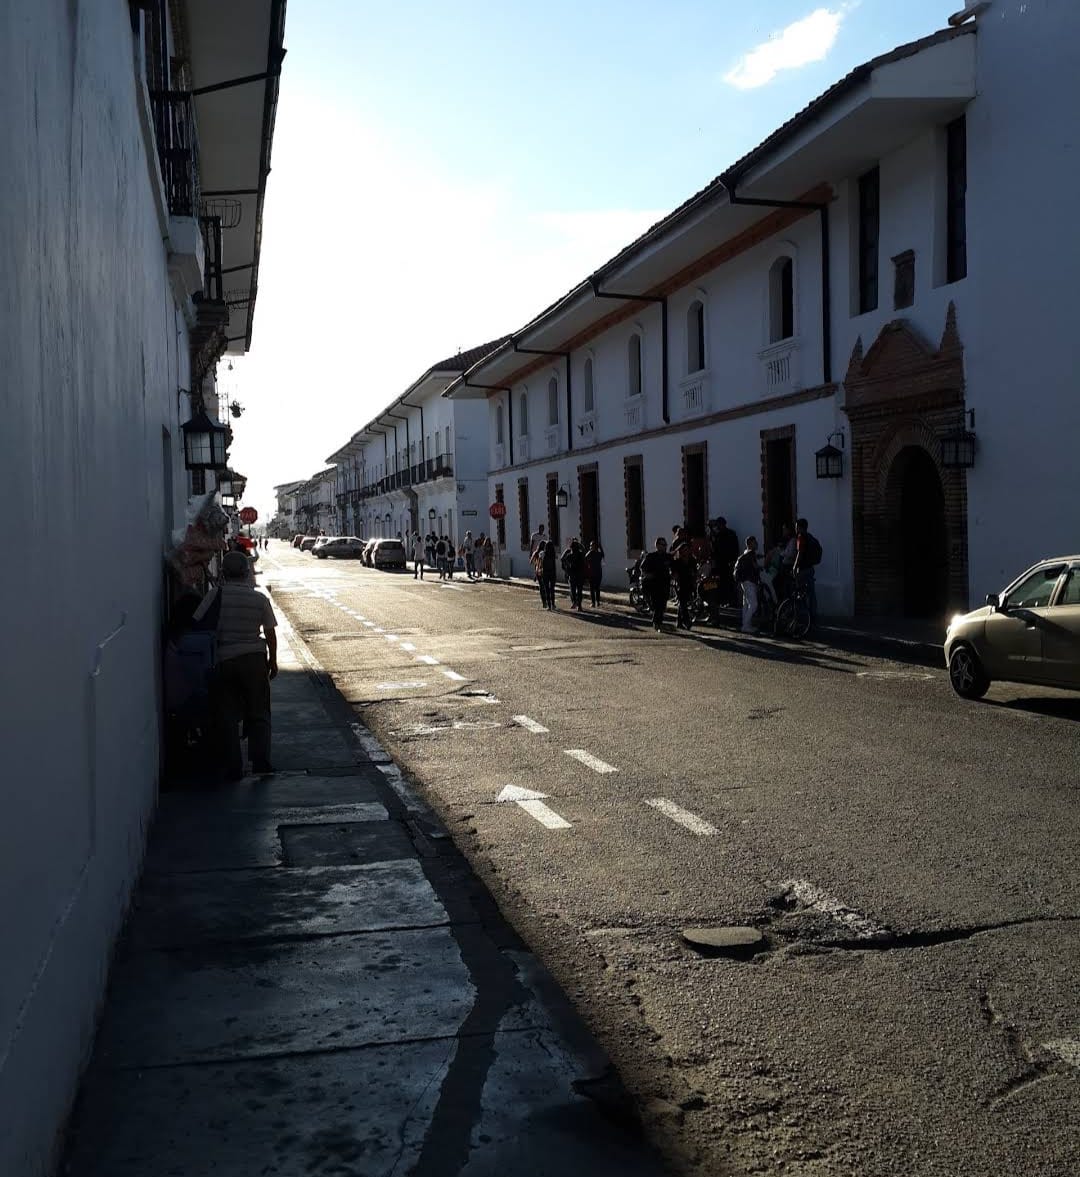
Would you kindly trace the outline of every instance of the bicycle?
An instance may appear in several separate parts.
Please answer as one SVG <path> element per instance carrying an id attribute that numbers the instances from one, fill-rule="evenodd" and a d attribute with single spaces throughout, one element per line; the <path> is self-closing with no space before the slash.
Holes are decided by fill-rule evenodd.
<path id="1" fill-rule="evenodd" d="M 808 595 L 804 589 L 796 588 L 793 593 L 782 601 L 776 611 L 774 630 L 775 636 L 785 636 L 798 640 L 805 638 L 810 630 L 812 622 Z"/>

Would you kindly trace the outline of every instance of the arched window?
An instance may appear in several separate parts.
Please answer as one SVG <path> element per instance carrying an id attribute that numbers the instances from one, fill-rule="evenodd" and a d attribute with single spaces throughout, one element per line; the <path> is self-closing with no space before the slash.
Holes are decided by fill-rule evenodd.
<path id="1" fill-rule="evenodd" d="M 785 256 L 775 260 L 769 272 L 769 342 L 774 343 L 794 337 L 794 309 L 793 262 L 791 257 Z"/>
<path id="2" fill-rule="evenodd" d="M 496 444 L 501 445 L 504 443 L 504 408 L 500 403 L 496 410 Z"/>
<path id="3" fill-rule="evenodd" d="M 527 394 L 524 390 L 520 395 L 519 400 L 519 436 L 526 437 L 529 433 L 528 402 L 528 398 Z"/>
<path id="4" fill-rule="evenodd" d="M 583 391 L 583 412 L 590 413 L 594 411 L 593 363 L 591 358 L 586 358 L 584 366 Z"/>
<path id="5" fill-rule="evenodd" d="M 558 383 L 557 378 L 553 377 L 549 380 L 548 387 L 548 412 L 549 426 L 556 426 L 559 422 L 559 410 Z"/>
<path id="6" fill-rule="evenodd" d="M 701 301 L 694 301 L 688 309 L 687 318 L 687 374 L 700 371 L 706 367 L 704 306 Z"/>
<path id="7" fill-rule="evenodd" d="M 628 397 L 640 396 L 642 392 L 642 343 L 640 334 L 634 333 L 628 341 Z"/>

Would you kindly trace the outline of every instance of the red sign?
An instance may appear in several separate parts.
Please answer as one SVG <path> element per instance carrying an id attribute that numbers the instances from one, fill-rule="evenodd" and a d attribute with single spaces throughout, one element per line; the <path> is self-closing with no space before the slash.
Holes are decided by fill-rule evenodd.
<path id="1" fill-rule="evenodd" d="M 489 514 L 492 519 L 499 520 L 505 518 L 507 512 L 505 504 L 501 502 L 495 502 L 490 505 L 489 510 Z"/>
<path id="2" fill-rule="evenodd" d="M 239 513 L 239 517 L 242 523 L 250 525 L 256 522 L 258 518 L 258 513 L 256 509 L 252 507 L 244 507 Z"/>

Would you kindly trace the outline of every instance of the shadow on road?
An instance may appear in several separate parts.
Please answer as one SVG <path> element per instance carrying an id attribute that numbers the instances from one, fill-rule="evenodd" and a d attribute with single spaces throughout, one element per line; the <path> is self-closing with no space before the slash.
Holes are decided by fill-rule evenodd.
<path id="1" fill-rule="evenodd" d="M 984 699 L 982 703 L 997 708 L 1018 711 L 1076 722 L 1080 722 L 1080 696 L 1073 698 L 1050 696 L 1004 700 Z"/>

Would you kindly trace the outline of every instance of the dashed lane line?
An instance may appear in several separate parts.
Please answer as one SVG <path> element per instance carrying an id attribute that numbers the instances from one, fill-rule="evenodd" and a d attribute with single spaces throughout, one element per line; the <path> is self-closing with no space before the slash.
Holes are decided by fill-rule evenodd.
<path id="1" fill-rule="evenodd" d="M 444 676 L 453 681 L 463 682 L 466 681 L 466 677 L 453 670 L 443 670 Z"/>
<path id="2" fill-rule="evenodd" d="M 719 832 L 715 827 L 692 813 L 682 808 L 666 798 L 646 799 L 645 804 L 653 808 L 684 828 L 699 836 L 710 836 L 715 835 Z"/>
<path id="3" fill-rule="evenodd" d="M 567 749 L 565 754 L 577 760 L 584 765 L 594 771 L 601 774 L 617 773 L 617 769 L 582 749 Z"/>
<path id="4" fill-rule="evenodd" d="M 434 666 L 439 664 L 438 659 L 430 655 L 425 654 L 421 655 L 417 655 L 415 660 L 424 664 Z"/>
<path id="5" fill-rule="evenodd" d="M 414 652 L 416 648 L 415 645 L 409 642 L 402 642 L 400 646 L 401 649 L 408 652 Z"/>
<path id="6" fill-rule="evenodd" d="M 544 734 L 549 732 L 549 729 L 527 716 L 524 715 L 512 716 L 512 721 L 527 730 L 535 734 Z"/>
<path id="7" fill-rule="evenodd" d="M 421 689 L 430 685 L 425 681 L 404 681 L 400 682 L 384 682 L 376 684 L 378 690 L 398 690 Z"/>

